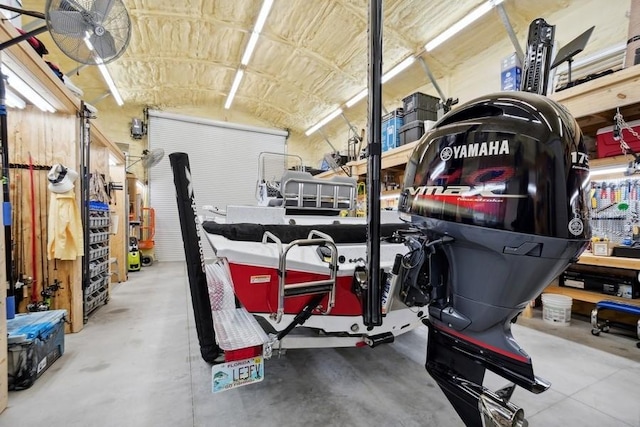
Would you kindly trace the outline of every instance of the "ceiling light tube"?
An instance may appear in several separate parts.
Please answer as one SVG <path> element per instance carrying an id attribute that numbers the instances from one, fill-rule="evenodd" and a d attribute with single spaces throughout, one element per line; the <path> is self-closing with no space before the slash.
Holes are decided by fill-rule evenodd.
<path id="1" fill-rule="evenodd" d="M 27 106 L 24 100 L 18 96 L 8 88 L 6 88 L 5 91 L 5 98 L 6 96 L 5 102 L 6 106 L 13 108 L 23 109 Z"/>
<path id="2" fill-rule="evenodd" d="M 305 133 L 308 137 L 310 135 L 341 114 L 342 114 L 343 110 L 339 108 L 327 116 L 315 125 L 308 129 Z"/>
<path id="3" fill-rule="evenodd" d="M 108 70 L 99 55 L 95 51 L 94 47 L 90 41 L 90 36 L 87 31 L 84 41 L 89 50 L 93 52 L 96 56 L 96 60 L 99 70 L 118 106 L 122 106 L 124 103 L 122 98 Z"/>
<path id="4" fill-rule="evenodd" d="M 356 95 L 345 103 L 346 107 L 350 108 L 361 100 L 366 97 L 368 93 L 368 89 L 364 89 Z"/>
<path id="5" fill-rule="evenodd" d="M 248 63 L 254 50 L 257 43 L 259 37 L 259 33 L 255 32 L 253 32 L 246 47 L 245 51 L 241 60 L 241 64 L 246 66 Z"/>
<path id="6" fill-rule="evenodd" d="M 410 56 L 401 62 L 383 75 L 381 79 L 381 83 L 385 83 L 409 67 L 415 60 L 415 56 Z"/>
<path id="7" fill-rule="evenodd" d="M 427 52 L 432 50 L 447 40 L 472 23 L 491 10 L 495 6 L 503 2 L 503 0 L 489 0 L 477 8 L 450 27 L 425 45 L 425 49 Z"/>
<path id="8" fill-rule="evenodd" d="M 99 63 L 98 67 L 108 87 L 118 106 L 122 106 L 124 103 L 122 98 L 113 80 L 104 63 Z"/>
<path id="9" fill-rule="evenodd" d="M 273 3 L 273 0 L 265 0 L 263 3 L 248 43 L 247 44 L 245 51 L 241 60 L 241 64 L 246 66 L 250 59 L 257 43 L 260 34 L 262 30 Z"/>
<path id="10" fill-rule="evenodd" d="M 237 72 L 233 82 L 231 88 L 224 106 L 225 109 L 229 109 L 232 103 L 243 76 L 244 71 L 240 68 Z"/>
<path id="11" fill-rule="evenodd" d="M 56 110 L 49 102 L 24 81 L 8 67 L 4 64 L 2 64 L 2 73 L 7 76 L 7 83 L 11 88 L 23 96 L 42 111 L 54 113 Z"/>
<path id="12" fill-rule="evenodd" d="M 273 0 L 265 0 L 263 3 L 260 11 L 254 28 L 254 32 L 259 33 L 262 31 L 264 25 L 273 3 Z"/>

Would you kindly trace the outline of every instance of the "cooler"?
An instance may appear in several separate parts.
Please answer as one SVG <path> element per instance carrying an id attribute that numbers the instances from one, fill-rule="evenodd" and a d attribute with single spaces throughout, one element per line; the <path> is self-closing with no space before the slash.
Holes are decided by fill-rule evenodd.
<path id="1" fill-rule="evenodd" d="M 22 390 L 30 387 L 42 374 L 50 366 L 64 353 L 64 326 L 67 310 L 52 310 L 47 311 L 16 315 L 14 319 L 7 320 L 8 343 L 8 390 Z"/>
<path id="2" fill-rule="evenodd" d="M 608 157 L 622 155 L 624 154 L 620 146 L 620 141 L 614 139 L 613 134 L 613 130 L 614 126 L 608 126 L 597 131 L 596 146 L 598 158 Z M 628 129 L 622 129 L 622 135 L 625 141 L 633 151 L 640 155 L 640 139 L 636 138 Z M 627 124 L 636 132 L 640 134 L 640 120 L 632 121 Z"/>

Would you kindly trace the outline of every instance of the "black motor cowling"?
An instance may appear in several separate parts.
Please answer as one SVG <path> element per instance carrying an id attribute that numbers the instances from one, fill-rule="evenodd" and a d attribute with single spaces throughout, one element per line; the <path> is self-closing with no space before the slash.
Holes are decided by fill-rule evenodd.
<path id="1" fill-rule="evenodd" d="M 469 102 L 443 118 L 431 133 L 425 135 L 414 151 L 407 166 L 399 208 L 401 212 L 411 215 L 411 222 L 436 236 L 447 235 L 454 238 L 454 242 L 443 247 L 450 265 L 450 304 L 472 322 L 470 329 L 480 331 L 521 309 L 560 273 L 572 259 L 579 255 L 589 240 L 588 209 L 585 190 L 589 173 L 587 152 L 579 126 L 563 107 L 548 98 L 530 93 L 514 92 L 494 94 Z"/>

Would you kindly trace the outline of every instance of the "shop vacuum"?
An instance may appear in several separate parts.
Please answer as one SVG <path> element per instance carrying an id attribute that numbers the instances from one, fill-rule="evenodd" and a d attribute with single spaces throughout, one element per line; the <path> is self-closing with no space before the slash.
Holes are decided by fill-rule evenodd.
<path id="1" fill-rule="evenodd" d="M 404 304 L 427 307 L 428 339 L 426 369 L 439 385 L 467 426 L 504 425 L 527 426 L 523 411 L 509 401 L 516 385 L 534 393 L 544 392 L 551 384 L 534 375 L 531 357 L 515 342 L 510 326 L 525 307 L 585 249 L 590 238 L 586 192 L 589 173 L 587 151 L 578 125 L 562 106 L 543 96 L 522 92 L 507 92 L 482 97 L 461 106 L 441 119 L 433 130 L 422 138 L 407 164 L 399 206 L 400 216 L 412 224 L 416 231 L 404 237 L 410 250 L 401 264 L 398 274 Z M 506 379 L 511 383 L 496 392 L 482 386 L 486 368 Z"/>

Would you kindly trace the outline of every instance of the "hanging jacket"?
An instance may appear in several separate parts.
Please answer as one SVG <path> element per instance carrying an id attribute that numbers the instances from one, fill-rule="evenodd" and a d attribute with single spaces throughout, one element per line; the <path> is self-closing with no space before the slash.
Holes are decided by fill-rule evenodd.
<path id="1" fill-rule="evenodd" d="M 83 231 L 80 211 L 75 196 L 75 192 L 72 190 L 65 193 L 51 193 L 50 208 L 49 206 L 47 256 L 49 260 L 55 259 L 66 260 L 74 260 L 79 256 L 83 256 Z"/>

